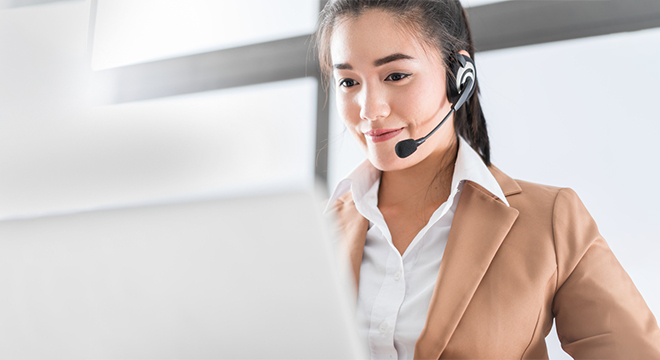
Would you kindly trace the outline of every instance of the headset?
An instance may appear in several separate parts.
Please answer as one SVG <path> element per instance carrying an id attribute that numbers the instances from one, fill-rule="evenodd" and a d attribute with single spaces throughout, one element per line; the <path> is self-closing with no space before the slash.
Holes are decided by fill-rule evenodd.
<path id="1" fill-rule="evenodd" d="M 476 68 L 472 59 L 459 53 L 454 53 L 450 62 L 452 64 L 451 68 L 454 79 L 451 79 L 448 75 L 447 84 L 447 94 L 448 98 L 453 104 L 451 109 L 445 116 L 441 122 L 427 135 L 417 140 L 409 139 L 398 142 L 395 147 L 395 152 L 399 158 L 406 158 L 415 152 L 418 146 L 424 143 L 431 135 L 437 131 L 450 116 L 451 114 L 460 109 L 463 104 L 473 95 L 476 85 Z"/>

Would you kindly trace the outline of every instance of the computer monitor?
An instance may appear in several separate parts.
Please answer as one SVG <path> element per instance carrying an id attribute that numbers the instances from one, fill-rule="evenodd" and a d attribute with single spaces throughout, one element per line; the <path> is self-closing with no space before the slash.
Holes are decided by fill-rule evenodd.
<path id="1" fill-rule="evenodd" d="M 294 359 L 334 359 L 365 358 L 353 321 L 355 296 L 344 272 L 334 258 L 334 238 L 323 221 L 320 201 L 306 191 L 92 211 L 62 215 L 0 221 L 0 352 L 5 358 L 130 359 L 172 358 L 239 359 L 281 358 Z"/>

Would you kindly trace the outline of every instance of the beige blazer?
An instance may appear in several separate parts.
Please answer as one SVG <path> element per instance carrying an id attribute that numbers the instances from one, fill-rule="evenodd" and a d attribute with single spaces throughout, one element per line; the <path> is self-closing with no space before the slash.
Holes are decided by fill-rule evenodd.
<path id="1" fill-rule="evenodd" d="M 545 186 L 512 179 L 496 168 L 491 166 L 491 171 L 501 187 L 510 207 L 479 185 L 469 181 L 465 184 L 456 211 L 429 308 L 425 326 L 416 344 L 415 359 L 548 359 L 544 338 L 551 329 L 554 317 L 563 349 L 577 359 L 660 359 L 660 332 L 656 320 L 630 278 L 621 266 L 598 231 L 596 224 L 572 189 Z M 349 191 L 332 206 L 342 234 L 342 246 L 348 257 L 358 284 L 368 222 L 357 211 Z"/>

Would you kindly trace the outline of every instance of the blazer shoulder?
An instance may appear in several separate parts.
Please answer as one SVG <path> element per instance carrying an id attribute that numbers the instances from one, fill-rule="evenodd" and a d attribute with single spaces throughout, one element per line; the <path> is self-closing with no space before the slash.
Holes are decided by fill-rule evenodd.
<path id="1" fill-rule="evenodd" d="M 531 197 L 538 201 L 543 199 L 547 201 L 554 202 L 561 191 L 566 188 L 549 185 L 520 180 L 515 180 L 521 189 L 521 193 L 526 197 Z"/>
<path id="2" fill-rule="evenodd" d="M 520 220 L 533 227 L 537 232 L 549 235 L 548 239 L 551 239 L 557 266 L 557 288 L 568 278 L 590 248 L 596 243 L 600 242 L 606 244 L 600 233 L 595 221 L 575 191 L 567 187 L 559 187 L 516 180 L 521 188 L 520 194 L 507 198 L 511 206 L 517 209 L 520 213 Z"/>
<path id="3" fill-rule="evenodd" d="M 553 186 L 535 183 L 512 178 L 506 174 L 494 165 L 490 165 L 489 170 L 501 188 L 508 201 L 510 201 L 509 198 L 515 195 L 521 195 L 523 196 L 513 197 L 517 199 L 519 197 L 532 199 L 538 204 L 540 200 L 553 201 L 562 188 Z"/>
<path id="4" fill-rule="evenodd" d="M 519 210 L 532 210 L 542 208 L 552 209 L 555 200 L 562 188 L 558 187 L 530 182 L 512 178 L 493 165 L 488 168 L 500 186 L 510 205 Z"/>
<path id="5" fill-rule="evenodd" d="M 514 182 L 520 190 L 506 197 L 511 207 L 516 208 L 519 212 L 518 225 L 534 228 L 537 234 L 548 234 L 547 239 L 551 240 L 554 250 L 558 273 L 558 287 L 569 276 L 588 250 L 597 241 L 604 241 L 600 234 L 596 223 L 575 191 L 571 188 L 546 185 L 520 180 L 514 180 L 500 172 L 496 178 L 498 182 L 504 177 L 504 183 Z M 507 185 L 511 189 L 511 183 Z"/>
<path id="6" fill-rule="evenodd" d="M 593 223 L 593 220 L 586 208 L 575 191 L 568 187 L 560 187 L 529 182 L 520 180 L 516 180 L 521 189 L 520 196 L 513 197 L 509 201 L 512 205 L 522 211 L 529 211 L 533 210 L 546 212 L 551 216 L 554 226 L 561 226 L 565 218 L 578 218 L 582 224 Z"/>

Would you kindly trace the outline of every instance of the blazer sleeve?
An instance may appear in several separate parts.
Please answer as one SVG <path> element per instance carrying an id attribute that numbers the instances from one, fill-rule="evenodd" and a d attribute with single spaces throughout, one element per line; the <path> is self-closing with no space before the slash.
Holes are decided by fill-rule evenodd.
<path id="1" fill-rule="evenodd" d="M 553 226 L 557 264 L 557 289 L 553 302 L 553 312 L 555 317 L 557 332 L 563 349 L 576 359 L 660 359 L 660 330 L 654 316 L 631 280 L 599 233 L 596 224 L 574 191 L 570 189 L 563 189 L 558 192 L 553 211 Z"/>

